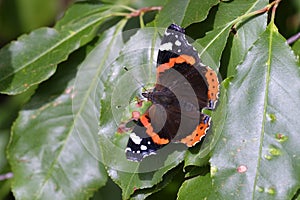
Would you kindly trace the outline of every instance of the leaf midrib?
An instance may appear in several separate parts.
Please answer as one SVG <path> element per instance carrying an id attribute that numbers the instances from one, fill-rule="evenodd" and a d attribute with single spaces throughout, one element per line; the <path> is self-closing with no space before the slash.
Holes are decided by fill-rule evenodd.
<path id="1" fill-rule="evenodd" d="M 268 55 L 268 59 L 266 65 L 267 65 L 267 69 L 265 85 L 266 85 L 264 96 L 263 112 L 263 116 L 261 129 L 260 140 L 260 144 L 259 148 L 257 164 L 256 168 L 255 175 L 252 192 L 252 199 L 255 199 L 255 187 L 256 187 L 259 175 L 259 169 L 262 157 L 262 151 L 264 138 L 265 132 L 265 124 L 267 120 L 266 116 L 268 101 L 269 88 L 270 78 L 271 64 L 272 50 L 273 32 L 274 34 L 273 28 L 274 24 L 271 22 L 269 26 L 270 30 L 269 40 L 268 43 L 268 50 L 269 48 Z"/>

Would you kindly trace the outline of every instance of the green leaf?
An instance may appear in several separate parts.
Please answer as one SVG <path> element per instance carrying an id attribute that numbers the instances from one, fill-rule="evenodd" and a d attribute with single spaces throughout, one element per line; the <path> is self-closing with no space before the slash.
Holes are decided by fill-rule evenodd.
<path id="1" fill-rule="evenodd" d="M 74 88 L 76 94 L 73 99 L 73 111 L 76 115 L 74 124 L 78 132 L 82 142 L 90 153 L 99 160 L 103 162 L 102 152 L 101 152 L 98 141 L 100 136 L 98 135 L 99 129 L 103 129 L 101 124 L 105 122 L 101 119 L 100 120 L 100 127 L 99 126 L 99 118 L 104 118 L 110 115 L 111 111 L 109 105 L 101 105 L 100 103 L 101 99 L 108 95 L 111 91 L 107 88 L 103 86 L 102 80 L 110 77 L 113 73 L 117 75 L 117 71 L 112 68 L 111 65 L 117 57 L 123 45 L 122 34 L 122 30 L 127 21 L 128 20 L 123 20 L 103 33 L 98 44 L 88 56 L 82 64 L 77 76 Z M 100 110 L 105 108 L 107 112 L 101 115 Z M 107 129 L 112 133 L 117 129 Z M 114 122 L 114 118 L 110 118 L 110 123 Z M 107 82 L 111 84 L 114 82 Z M 104 145 L 109 145 L 108 143 Z"/>
<path id="2" fill-rule="evenodd" d="M 244 24 L 239 27 L 236 34 L 234 34 L 231 48 L 231 52 L 230 54 L 227 75 L 228 76 L 234 75 L 235 73 L 236 66 L 242 62 L 248 50 L 252 45 L 265 30 L 267 25 L 267 13 L 254 17 L 254 19 L 251 19 Z M 261 1 L 255 5 L 255 9 L 259 9 L 267 5 L 268 1 Z"/>
<path id="3" fill-rule="evenodd" d="M 144 199 L 149 196 L 150 196 L 150 199 L 160 198 L 160 194 L 164 192 L 165 191 L 161 191 L 161 193 L 155 193 L 157 192 L 161 190 L 172 190 L 174 191 L 173 195 L 176 196 L 175 191 L 177 191 L 176 188 L 178 188 L 176 184 L 176 179 L 179 178 L 180 180 L 181 176 L 179 173 L 182 173 L 182 165 L 178 165 L 178 166 L 164 174 L 163 176 L 163 180 L 157 184 L 150 188 L 143 189 L 135 191 L 134 195 L 132 195 L 130 199 L 135 200 Z M 153 194 L 154 192 L 154 195 L 151 194 Z"/>
<path id="4" fill-rule="evenodd" d="M 171 23 L 175 23 L 185 27 L 193 23 L 200 22 L 204 20 L 206 18 L 211 7 L 215 5 L 220 2 L 217 0 L 208 0 L 204 1 L 190 0 L 183 1 L 179 0 L 169 0 L 168 2 L 163 8 L 156 18 L 158 28 L 159 27 L 166 27 L 170 25 Z"/>
<path id="5" fill-rule="evenodd" d="M 156 6 L 164 6 L 168 0 L 160 0 L 144 1 L 131 1 L 129 0 L 130 3 L 126 5 L 129 5 L 130 7 L 137 8 L 149 7 Z"/>
<path id="6" fill-rule="evenodd" d="M 239 17 L 243 15 L 264 7 L 269 1 L 263 0 L 264 1 L 258 0 L 238 0 L 240 1 L 220 2 L 218 9 L 216 13 L 215 18 L 213 30 L 207 33 L 206 36 L 195 41 L 199 44 L 195 46 L 199 51 L 200 56 L 205 64 L 208 65 L 214 69 L 219 69 L 221 55 L 226 44 L 227 38 L 233 25 L 240 21 Z"/>
<path id="7" fill-rule="evenodd" d="M 247 54 L 243 63 L 238 66 L 236 77 L 232 81 L 228 89 L 228 97 L 227 101 L 228 107 L 226 122 L 222 127 L 222 136 L 217 144 L 213 155 L 211 161 L 212 168 L 214 172 L 213 181 L 214 185 L 213 192 L 217 195 L 219 199 L 291 199 L 298 189 L 300 182 L 300 153 L 298 135 L 300 128 L 298 121 L 299 111 L 297 108 L 300 101 L 300 76 L 299 67 L 293 54 L 285 39 L 279 34 L 275 25 L 271 22 L 267 29 L 254 44 Z"/>
<path id="8" fill-rule="evenodd" d="M 72 113 L 72 100 L 75 94 L 73 88 L 78 66 L 83 59 L 82 55 L 86 53 L 85 49 L 82 49 L 70 57 L 70 59 L 59 67 L 57 73 L 48 81 L 40 85 L 40 86 L 31 100 L 20 113 L 12 129 L 12 134 L 8 150 L 8 157 L 14 176 L 12 184 L 13 195 L 18 199 L 86 199 L 90 197 L 96 189 L 106 184 L 107 176 L 104 167 L 86 149 L 81 142 L 74 124 L 74 118 L 78 113 Z"/>
<path id="9" fill-rule="evenodd" d="M 55 25 L 55 28 L 59 30 L 64 29 L 66 29 L 66 27 L 78 24 L 78 26 L 80 25 L 84 25 L 83 21 L 86 20 L 95 15 L 101 14 L 102 16 L 112 15 L 113 9 L 112 10 L 112 5 L 103 4 L 99 3 L 78 2 L 74 4 L 64 13 L 64 14 L 63 18 L 58 21 Z"/>
<path id="10" fill-rule="evenodd" d="M 58 29 L 48 28 L 43 28 L 35 30 L 28 35 L 24 35 L 19 38 L 18 41 L 13 42 L 0 50 L 0 58 L 2 62 L 0 64 L 0 92 L 8 94 L 17 94 L 23 92 L 33 85 L 37 84 L 47 79 L 55 72 L 57 64 L 67 59 L 68 55 L 76 49 L 90 41 L 96 35 L 96 27 L 107 19 L 112 13 L 107 14 L 104 12 L 98 12 L 94 11 L 88 15 L 82 14 L 80 20 L 72 21 L 62 19 L 62 21 L 67 21 L 70 23 L 62 25 L 59 22 Z"/>
<path id="11" fill-rule="evenodd" d="M 168 166 L 156 171 L 145 173 L 130 173 L 119 171 L 113 170 L 111 169 L 108 171 L 110 176 L 122 189 L 122 199 L 144 199 L 151 194 L 160 190 L 164 188 L 173 178 L 182 167 L 171 168 L 173 167 Z"/>
<path id="12" fill-rule="evenodd" d="M 207 198 L 211 195 L 211 191 L 213 190 L 212 184 L 212 180 L 209 173 L 204 176 L 198 176 L 184 181 L 180 189 L 179 188 L 178 196 L 177 200 L 194 199 L 209 199 Z"/>

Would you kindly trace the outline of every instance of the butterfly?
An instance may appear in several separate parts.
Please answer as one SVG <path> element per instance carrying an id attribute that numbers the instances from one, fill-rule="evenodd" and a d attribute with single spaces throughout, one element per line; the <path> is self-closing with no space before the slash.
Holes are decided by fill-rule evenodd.
<path id="1" fill-rule="evenodd" d="M 175 142 L 184 143 L 187 147 L 192 147 L 204 137 L 210 125 L 211 118 L 207 115 L 202 113 L 203 108 L 211 110 L 215 108 L 219 92 L 219 83 L 217 74 L 209 67 L 202 64 L 198 53 L 194 47 L 189 43 L 185 36 L 185 30 L 181 27 L 175 24 L 171 24 L 166 30 L 161 42 L 158 54 L 156 70 L 156 84 L 152 91 L 142 93 L 142 96 L 153 103 L 145 113 L 144 113 L 135 121 L 135 125 L 130 135 L 125 152 L 128 160 L 140 162 L 144 157 L 154 154 L 161 148 L 171 142 Z"/>

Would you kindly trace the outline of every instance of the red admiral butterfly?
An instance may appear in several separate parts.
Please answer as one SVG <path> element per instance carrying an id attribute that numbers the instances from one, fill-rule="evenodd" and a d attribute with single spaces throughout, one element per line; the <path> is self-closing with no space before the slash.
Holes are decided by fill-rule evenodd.
<path id="1" fill-rule="evenodd" d="M 127 160 L 140 161 L 145 157 L 156 152 L 159 149 L 171 142 L 180 142 L 185 144 L 189 147 L 194 146 L 206 133 L 210 125 L 210 117 L 202 113 L 202 108 L 214 109 L 218 98 L 219 88 L 218 78 L 215 72 L 207 66 L 203 65 L 195 48 L 191 46 L 185 37 L 185 30 L 176 24 L 171 24 L 166 30 L 161 43 L 158 54 L 156 74 L 157 72 L 157 80 L 153 91 L 141 94 L 153 103 L 148 110 L 135 121 L 136 125 L 133 129 L 128 141 L 126 152 Z"/>

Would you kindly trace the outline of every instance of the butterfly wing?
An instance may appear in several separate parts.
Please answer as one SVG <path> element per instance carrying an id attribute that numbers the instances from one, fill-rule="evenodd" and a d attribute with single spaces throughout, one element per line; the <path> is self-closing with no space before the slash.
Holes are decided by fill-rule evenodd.
<path id="1" fill-rule="evenodd" d="M 203 108 L 208 106 L 209 102 L 207 94 L 209 90 L 205 75 L 207 72 L 207 67 L 202 64 L 197 51 L 190 45 L 185 36 L 184 29 L 174 24 L 171 24 L 166 31 L 161 44 L 158 55 L 157 76 L 157 83 L 154 92 L 169 90 L 175 95 L 170 95 L 169 98 L 174 99 L 170 102 L 177 102 L 176 104 L 172 103 L 171 105 L 167 102 L 164 106 L 168 115 L 165 125 L 159 134 L 162 135 L 169 135 L 169 138 L 175 138 L 175 140 L 180 140 L 193 132 L 200 123 L 202 121 L 201 112 Z M 172 123 L 176 127 L 176 131 L 169 129 Z M 153 124 L 155 124 L 155 118 L 152 118 Z M 164 104 L 164 102 L 159 104 Z"/>

